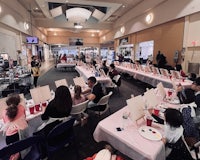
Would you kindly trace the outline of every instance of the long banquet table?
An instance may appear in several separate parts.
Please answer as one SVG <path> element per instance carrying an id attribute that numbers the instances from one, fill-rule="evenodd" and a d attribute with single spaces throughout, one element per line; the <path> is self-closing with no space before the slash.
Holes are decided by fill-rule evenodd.
<path id="1" fill-rule="evenodd" d="M 88 78 L 92 76 L 95 76 L 95 74 L 93 70 L 91 69 L 87 69 L 83 66 L 76 66 L 75 69 L 79 74 L 79 75 L 83 77 L 86 82 Z M 112 82 L 110 78 L 111 77 L 105 76 L 101 76 L 99 77 L 100 76 L 96 77 L 97 81 L 103 84 L 108 84 Z"/>
<path id="2" fill-rule="evenodd" d="M 158 83 L 162 82 L 163 86 L 167 88 L 171 88 L 173 87 L 172 80 L 168 78 L 161 75 L 156 75 L 152 73 L 142 71 L 127 67 L 121 66 L 117 66 L 116 64 L 116 69 L 121 72 L 127 73 L 134 77 L 134 78 L 146 83 L 147 83 L 153 86 L 154 87 L 156 87 Z M 184 82 L 183 83 L 182 79 L 176 79 L 173 81 L 177 84 L 181 83 L 183 85 L 181 86 L 189 87 L 192 83 L 192 81 L 188 80 L 184 80 Z"/>
<path id="3" fill-rule="evenodd" d="M 125 129 L 121 131 L 117 131 L 116 129 L 117 127 L 121 127 L 122 123 L 122 117 L 123 113 L 129 111 L 128 107 L 125 107 L 99 122 L 93 134 L 94 138 L 97 142 L 104 141 L 106 141 L 111 144 L 114 148 L 118 150 L 132 159 L 137 160 L 165 160 L 165 148 L 164 144 L 161 140 L 159 141 L 154 141 L 148 140 L 144 138 L 139 134 L 138 130 L 140 126 L 145 125 L 144 119 L 140 119 L 142 120 L 136 124 L 129 120 L 128 125 Z M 151 125 L 162 133 L 163 131 L 163 125 L 160 125 L 156 123 L 154 123 Z"/>

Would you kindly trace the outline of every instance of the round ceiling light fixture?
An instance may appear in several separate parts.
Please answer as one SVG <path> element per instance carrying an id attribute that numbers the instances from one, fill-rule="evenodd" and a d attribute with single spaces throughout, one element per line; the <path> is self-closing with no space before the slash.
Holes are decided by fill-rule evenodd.
<path id="1" fill-rule="evenodd" d="M 153 13 L 149 13 L 146 17 L 145 20 L 148 24 L 152 23 L 154 16 L 153 18 Z"/>

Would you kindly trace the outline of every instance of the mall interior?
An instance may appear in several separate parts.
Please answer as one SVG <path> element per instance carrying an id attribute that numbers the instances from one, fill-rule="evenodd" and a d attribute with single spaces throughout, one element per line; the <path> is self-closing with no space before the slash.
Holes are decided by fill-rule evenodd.
<path id="1" fill-rule="evenodd" d="M 0 106 L 0 154 L 2 148 L 6 147 L 5 136 L 2 129 L 4 125 L 2 113 L 6 107 L 6 100 L 11 93 L 20 93 L 24 105 L 28 114 L 26 118 L 31 129 L 28 130 L 30 138 L 37 127 L 42 124 L 41 115 L 44 111 L 42 106 L 41 112 L 29 113 L 27 106 L 31 98 L 34 104 L 40 104 L 44 101 L 49 102 L 58 85 L 67 85 L 71 91 L 76 82 L 81 84 L 82 89 L 90 76 L 94 76 L 102 86 L 103 90 L 106 94 L 112 91 L 112 95 L 109 98 L 109 109 L 101 115 L 88 112 L 86 117 L 87 121 L 82 125 L 82 118 L 79 124 L 74 126 L 74 130 L 76 138 L 76 145 L 65 146 L 58 151 L 51 157 L 48 152 L 46 159 L 83 159 L 90 160 L 95 153 L 99 153 L 100 156 L 105 155 L 101 160 L 106 160 L 116 155 L 113 159 L 140 160 L 144 159 L 155 160 L 165 160 L 165 152 L 161 138 L 158 140 L 147 139 L 140 131 L 141 125 L 136 121 L 136 126 L 131 127 L 132 115 L 127 113 L 137 112 L 139 114 L 138 110 L 128 110 L 127 107 L 130 103 L 144 106 L 148 101 L 148 106 L 157 106 L 168 102 L 161 102 L 150 94 L 151 89 L 160 90 L 168 90 L 179 84 L 185 87 L 192 86 L 192 81 L 188 78 L 193 74 L 199 77 L 200 59 L 200 0 L 151 0 L 147 1 L 143 0 L 0 0 Z M 113 80 L 103 72 L 93 66 L 97 65 L 101 66 L 104 60 L 109 69 L 110 64 L 114 64 L 116 69 L 120 76 L 120 86 L 111 84 Z M 31 64 L 33 55 L 41 62 L 39 79 L 36 86 L 34 86 L 32 68 Z M 159 64 L 158 59 L 159 54 L 165 57 L 165 64 Z M 129 116 L 128 121 L 125 128 L 122 120 L 125 114 Z M 159 134 L 163 134 L 159 127 L 152 125 L 152 128 L 157 129 Z M 139 98 L 147 96 L 145 102 L 139 103 Z M 104 149 L 106 144 L 112 146 L 112 152 L 108 149 Z M 78 77 L 83 77 L 83 82 L 73 80 Z M 135 102 L 126 101 L 133 98 Z M 66 55 L 65 61 L 61 58 Z M 45 159 L 45 157 L 39 157 L 39 159 Z M 141 64 L 137 66 L 138 61 Z M 149 64 L 155 67 L 149 67 Z M 109 154 L 104 150 L 109 151 Z M 165 95 L 167 98 L 167 91 Z M 184 76 L 180 73 L 183 72 Z"/>

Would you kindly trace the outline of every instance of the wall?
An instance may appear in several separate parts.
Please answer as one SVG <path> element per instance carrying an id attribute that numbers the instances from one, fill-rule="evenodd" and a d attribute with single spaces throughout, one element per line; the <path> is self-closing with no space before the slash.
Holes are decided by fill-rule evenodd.
<path id="1" fill-rule="evenodd" d="M 200 24 L 200 12 L 198 12 L 198 13 L 190 15 L 185 18 L 185 28 L 184 33 L 183 48 L 185 49 L 185 53 L 184 51 L 182 61 L 182 66 L 187 73 L 188 69 L 188 63 L 200 63 L 200 36 L 199 32 Z M 195 43 L 195 44 L 193 43 L 194 41 Z"/>
<path id="2" fill-rule="evenodd" d="M 154 27 L 138 32 L 129 35 L 130 39 L 129 42 L 133 44 L 138 44 L 136 43 L 147 41 L 154 40 L 154 44 L 153 63 L 156 63 L 155 58 L 158 51 L 159 49 L 166 57 L 169 65 L 170 65 L 174 66 L 175 64 L 173 61 L 174 52 L 177 50 L 181 51 L 183 44 L 184 22 L 184 18 L 183 18 L 170 22 Z M 119 39 L 120 38 L 116 39 L 118 46 L 119 44 Z"/>
<path id="3" fill-rule="evenodd" d="M 11 58 L 16 59 L 17 55 L 17 50 L 22 50 L 22 44 L 26 42 L 25 37 L 28 35 L 33 35 L 39 37 L 40 41 L 40 44 L 43 45 L 42 41 L 43 42 L 46 42 L 46 36 L 44 31 L 44 33 L 34 25 L 35 23 L 30 17 L 30 13 L 24 8 L 19 4 L 17 0 L 9 0 L 5 1 L 0 1 L 1 10 L 0 15 L 0 31 L 2 38 L 1 36 L 0 51 L 4 48 L 5 51 L 8 52 L 11 57 Z M 28 23 L 29 25 L 29 29 L 25 30 L 24 26 L 24 22 Z M 11 37 L 12 35 L 12 39 L 11 41 Z"/>
<path id="4" fill-rule="evenodd" d="M 7 53 L 10 57 L 11 58 L 15 60 L 17 60 L 17 50 L 20 48 L 19 44 L 20 46 L 19 40 L 20 42 L 19 37 L 19 35 L 17 35 L 17 32 L 13 30 L 11 31 L 6 29 L 6 26 L 2 24 L 0 24 L 0 29 L 1 27 L 0 32 L 0 53 Z"/>
<path id="5" fill-rule="evenodd" d="M 99 45 L 99 40 L 98 33 L 93 33 L 94 36 L 90 36 L 93 34 L 89 32 L 86 32 L 74 33 L 67 31 L 55 31 L 57 32 L 48 31 L 48 44 L 69 44 L 69 40 L 70 36 L 72 38 L 83 38 L 83 42 L 84 46 L 99 46 L 100 44 Z M 56 36 L 55 34 L 56 32 Z"/>

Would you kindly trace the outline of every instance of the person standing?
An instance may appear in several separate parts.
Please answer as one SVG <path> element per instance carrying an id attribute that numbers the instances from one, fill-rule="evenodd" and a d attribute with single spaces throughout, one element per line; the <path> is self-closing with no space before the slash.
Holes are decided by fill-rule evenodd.
<path id="1" fill-rule="evenodd" d="M 40 70 L 41 64 L 39 60 L 37 60 L 36 56 L 32 56 L 31 67 L 31 73 L 33 77 L 34 80 L 33 81 L 34 86 L 37 87 L 37 82 L 40 74 Z"/>

